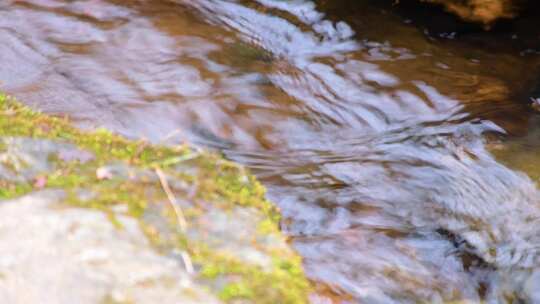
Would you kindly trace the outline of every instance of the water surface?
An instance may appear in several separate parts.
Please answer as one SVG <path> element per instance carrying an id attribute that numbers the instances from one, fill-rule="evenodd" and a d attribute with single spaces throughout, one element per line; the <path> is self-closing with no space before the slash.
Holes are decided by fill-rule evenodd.
<path id="1" fill-rule="evenodd" d="M 186 141 L 221 151 L 229 158 L 249 166 L 269 188 L 269 197 L 278 204 L 284 215 L 282 227 L 304 259 L 306 273 L 325 290 L 311 298 L 314 303 L 439 303 L 462 300 L 498 303 L 540 302 L 536 286 L 540 286 L 540 204 L 537 184 L 538 118 L 528 106 L 527 88 L 536 81 L 537 51 L 529 45 L 503 46 L 520 37 L 509 29 L 499 43 L 496 36 L 451 21 L 436 33 L 425 30 L 431 21 L 384 1 L 290 1 L 268 0 L 246 1 L 205 0 L 189 1 L 104 1 L 3 0 L 0 4 L 0 88 L 49 114 L 68 115 L 82 127 L 104 126 L 129 137 L 168 143 Z"/>

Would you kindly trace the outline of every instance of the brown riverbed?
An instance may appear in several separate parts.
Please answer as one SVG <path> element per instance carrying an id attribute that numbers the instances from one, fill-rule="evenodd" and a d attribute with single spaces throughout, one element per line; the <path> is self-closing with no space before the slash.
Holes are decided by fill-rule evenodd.
<path id="1" fill-rule="evenodd" d="M 130 137 L 168 143 L 187 142 L 222 151 L 229 158 L 249 166 L 269 188 L 269 196 L 283 210 L 283 228 L 304 260 L 307 275 L 325 291 L 313 303 L 358 303 L 439 303 L 464 300 L 509 303 L 540 301 L 540 228 L 538 116 L 528 104 L 539 82 L 537 36 L 529 23 L 531 19 L 501 24 L 488 34 L 480 27 L 459 23 L 449 15 L 407 1 L 396 7 L 389 1 L 290 1 L 268 0 L 246 1 L 205 0 L 189 1 L 92 1 L 10 0 L 0 2 L 0 89 L 45 112 L 69 116 L 82 127 L 106 127 Z"/>

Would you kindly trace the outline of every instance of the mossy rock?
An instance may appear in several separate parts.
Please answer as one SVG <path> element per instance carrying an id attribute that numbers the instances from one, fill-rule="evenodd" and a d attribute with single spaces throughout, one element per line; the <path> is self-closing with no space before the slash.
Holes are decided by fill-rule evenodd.
<path id="1" fill-rule="evenodd" d="M 41 114 L 4 95 L 0 95 L 0 165 L 10 168 L 15 176 L 21 171 L 8 156 L 2 161 L 1 155 L 14 147 L 14 141 L 23 150 L 26 146 L 21 142 L 38 143 L 46 148 L 25 151 L 36 157 L 36 161 L 47 162 L 40 170 L 29 171 L 24 178 L 0 178 L 0 200 L 12 199 L 38 190 L 49 189 L 61 189 L 65 194 L 67 205 L 102 210 L 118 228 L 122 229 L 121 222 L 115 220 L 118 208 L 125 208 L 125 214 L 138 220 L 141 227 L 156 249 L 166 254 L 181 252 L 188 255 L 193 263 L 194 279 L 208 287 L 209 291 L 225 302 L 260 303 L 306 303 L 311 286 L 302 270 L 300 257 L 292 250 L 279 230 L 279 210 L 265 198 L 265 188 L 246 170 L 214 153 L 197 150 L 186 145 L 176 146 L 161 146 L 142 141 L 129 140 L 102 129 L 86 132 L 73 127 L 68 120 Z M 35 156 L 47 152 L 45 157 Z"/>

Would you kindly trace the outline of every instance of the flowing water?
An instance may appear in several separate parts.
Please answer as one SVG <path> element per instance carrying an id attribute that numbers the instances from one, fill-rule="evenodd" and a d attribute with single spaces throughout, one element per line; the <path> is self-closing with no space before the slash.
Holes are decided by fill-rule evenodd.
<path id="1" fill-rule="evenodd" d="M 62 1 L 46 0 L 0 0 L 0 89 L 50 114 L 68 115 L 82 127 L 105 126 L 127 136 L 168 143 L 184 141 L 219 150 L 229 158 L 249 166 L 269 188 L 269 197 L 280 206 L 284 218 L 282 226 L 303 258 L 307 274 L 322 290 L 311 298 L 314 303 L 437 303 L 461 301 L 500 303 L 540 303 L 540 196 L 538 191 L 540 138 L 539 119 L 529 107 L 527 92 L 538 79 L 538 49 L 526 42 L 540 40 L 536 32 L 519 31 L 514 23 L 490 33 L 454 22 L 450 16 L 406 2 L 393 7 L 392 1 L 350 1 L 258 0 L 254 1 L 200 0 L 157 1 L 115 0 Z"/>

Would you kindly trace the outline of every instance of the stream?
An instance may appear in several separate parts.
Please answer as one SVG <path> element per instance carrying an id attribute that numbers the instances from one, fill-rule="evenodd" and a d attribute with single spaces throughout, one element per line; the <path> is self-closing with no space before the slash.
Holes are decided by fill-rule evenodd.
<path id="1" fill-rule="evenodd" d="M 280 207 L 283 215 L 282 228 L 304 260 L 305 271 L 318 290 L 311 298 L 313 303 L 464 303 L 540 303 L 540 118 L 529 104 L 531 98 L 540 97 L 540 30 L 529 32 L 531 18 L 504 24 L 490 32 L 458 22 L 442 11 L 407 1 L 395 6 L 392 1 L 222 0 L 86 0 L 0 0 L 0 89 L 49 114 L 69 117 L 82 128 L 106 127 L 128 137 L 169 144 L 185 142 L 222 152 L 226 157 L 250 168 L 268 189 L 268 197 Z"/>

